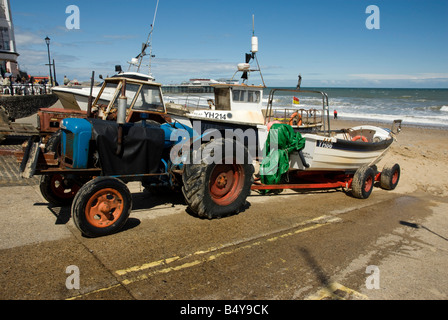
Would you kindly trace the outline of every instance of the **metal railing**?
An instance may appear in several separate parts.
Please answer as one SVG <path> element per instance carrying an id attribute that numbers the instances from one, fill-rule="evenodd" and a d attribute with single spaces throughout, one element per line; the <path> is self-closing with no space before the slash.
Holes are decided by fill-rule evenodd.
<path id="1" fill-rule="evenodd" d="M 294 90 L 290 89 L 272 89 L 269 94 L 267 107 L 266 114 L 266 124 L 272 121 L 273 115 L 274 115 L 273 110 L 273 106 L 274 96 L 275 92 L 285 92 L 301 94 L 302 93 L 306 93 L 304 94 L 310 93 L 320 95 L 322 98 L 322 112 L 320 116 L 322 120 L 323 130 L 326 135 L 330 135 L 330 124 L 329 111 L 328 96 L 325 92 L 310 90 L 302 90 L 298 89 Z M 319 116 L 315 112 L 314 115 Z M 311 118 L 309 116 L 308 120 Z"/>
<path id="2" fill-rule="evenodd" d="M 166 104 L 167 103 L 173 103 L 181 105 L 189 109 L 208 109 L 209 107 L 209 98 L 198 96 L 189 95 L 183 96 L 178 96 L 172 97 L 168 95 L 165 95 L 164 99 Z"/>
<path id="3" fill-rule="evenodd" d="M 45 84 L 34 84 L 29 83 L 25 84 L 0 85 L 0 94 L 5 95 L 12 95 L 10 96 L 19 95 L 34 95 L 51 94 L 51 87 L 49 84 L 43 85 Z"/>

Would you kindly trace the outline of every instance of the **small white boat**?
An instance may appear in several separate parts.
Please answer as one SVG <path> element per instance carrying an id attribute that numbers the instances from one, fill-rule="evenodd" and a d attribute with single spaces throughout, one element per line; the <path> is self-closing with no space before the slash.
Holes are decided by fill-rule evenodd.
<path id="1" fill-rule="evenodd" d="M 382 156 L 387 152 L 393 141 L 393 131 L 373 126 L 360 126 L 347 129 L 334 131 L 329 135 L 317 134 L 310 133 L 302 134 L 305 141 L 305 146 L 302 151 L 305 161 L 305 165 L 300 158 L 298 152 L 293 152 L 290 157 L 290 168 L 302 170 L 331 170 L 340 170 L 347 171 L 356 170 L 364 165 L 372 166 L 381 160 Z"/>
<path id="2" fill-rule="evenodd" d="M 57 95 L 61 103 L 65 109 L 87 111 L 91 88 L 89 87 L 83 87 L 77 86 L 75 87 L 63 86 L 52 87 L 52 92 Z M 101 103 L 107 105 L 114 97 L 116 87 L 116 83 L 112 82 L 107 84 L 101 95 Z M 123 72 L 117 74 L 112 77 L 123 77 L 127 78 L 153 82 L 155 80 L 152 76 L 136 72 Z M 92 89 L 92 96 L 93 100 L 97 97 L 103 86 L 94 86 Z"/>

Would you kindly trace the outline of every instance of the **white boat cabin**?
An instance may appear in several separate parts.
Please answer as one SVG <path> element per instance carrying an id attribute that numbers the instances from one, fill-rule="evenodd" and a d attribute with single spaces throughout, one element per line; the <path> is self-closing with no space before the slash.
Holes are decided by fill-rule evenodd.
<path id="1" fill-rule="evenodd" d="M 247 125 L 260 125 L 265 123 L 265 120 L 262 103 L 263 97 L 263 86 L 250 86 L 242 84 L 215 84 L 214 86 L 215 99 L 214 103 L 210 103 L 209 109 L 194 110 L 191 112 L 189 117 L 194 119 L 201 120 L 212 119 L 215 121 L 230 121 Z"/>

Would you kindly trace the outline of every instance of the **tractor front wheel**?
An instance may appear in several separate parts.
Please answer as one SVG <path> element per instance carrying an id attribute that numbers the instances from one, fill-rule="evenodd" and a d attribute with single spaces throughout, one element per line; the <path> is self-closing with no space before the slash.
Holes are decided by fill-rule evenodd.
<path id="1" fill-rule="evenodd" d="M 129 217 L 132 206 L 132 197 L 130 192 L 126 185 L 119 179 L 107 177 L 99 177 L 90 181 L 83 186 L 76 195 L 72 205 L 71 212 L 74 223 L 83 234 L 90 237 L 95 237 L 108 235 L 119 231 L 124 225 Z"/>

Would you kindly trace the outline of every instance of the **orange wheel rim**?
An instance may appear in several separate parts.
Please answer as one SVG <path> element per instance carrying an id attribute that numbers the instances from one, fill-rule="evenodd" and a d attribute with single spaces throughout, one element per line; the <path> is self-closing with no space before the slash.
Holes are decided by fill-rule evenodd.
<path id="1" fill-rule="evenodd" d="M 124 202 L 123 197 L 117 190 L 108 188 L 97 191 L 89 200 L 86 206 L 85 213 L 87 220 L 92 226 L 100 228 L 104 228 L 109 226 L 116 222 L 119 218 L 123 212 L 123 206 Z"/>
<path id="2" fill-rule="evenodd" d="M 74 197 L 79 190 L 80 188 L 79 186 L 75 184 L 71 184 L 70 186 L 66 185 L 66 180 L 65 179 L 62 175 L 58 174 L 54 174 L 51 178 L 50 183 L 50 187 L 53 193 L 57 196 L 62 199 L 69 199 Z"/>
<path id="3" fill-rule="evenodd" d="M 210 194 L 213 201 L 219 205 L 223 206 L 228 205 L 234 201 L 239 195 L 242 189 L 244 182 L 244 173 L 241 165 L 235 165 L 232 164 L 228 165 L 216 165 L 211 174 L 210 179 L 209 185 L 210 189 Z"/>
<path id="4" fill-rule="evenodd" d="M 397 183 L 399 178 L 399 173 L 397 169 L 396 172 L 395 170 L 392 176 L 392 184 L 396 184 Z"/>
<path id="5" fill-rule="evenodd" d="M 368 176 L 365 182 L 364 188 L 365 192 L 369 192 L 373 186 L 373 179 L 370 175 L 369 178 Z"/>

